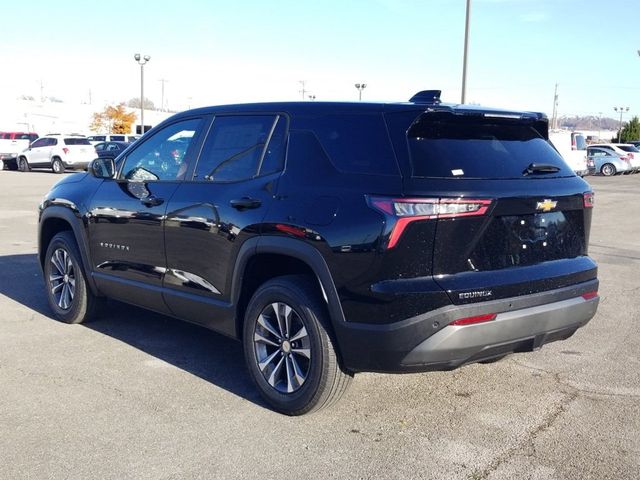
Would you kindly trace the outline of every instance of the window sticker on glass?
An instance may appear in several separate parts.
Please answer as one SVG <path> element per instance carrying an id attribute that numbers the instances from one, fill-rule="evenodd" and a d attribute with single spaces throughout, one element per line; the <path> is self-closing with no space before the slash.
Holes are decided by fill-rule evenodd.
<path id="1" fill-rule="evenodd" d="M 464 171 L 461 169 L 454 169 L 450 171 L 453 176 L 460 176 L 464 175 Z"/>

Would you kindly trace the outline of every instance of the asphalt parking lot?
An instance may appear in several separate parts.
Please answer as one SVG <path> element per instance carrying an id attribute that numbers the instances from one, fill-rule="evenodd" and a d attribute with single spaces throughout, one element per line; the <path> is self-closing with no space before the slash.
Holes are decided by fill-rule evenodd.
<path id="1" fill-rule="evenodd" d="M 468 366 L 452 372 L 404 375 L 358 374 L 344 400 L 333 408 L 310 416 L 289 419 L 268 409 L 253 388 L 244 367 L 240 344 L 195 326 L 113 302 L 104 317 L 87 325 L 66 325 L 51 319 L 36 258 L 36 208 L 44 192 L 60 178 L 50 173 L 0 171 L 0 441 L 0 478 L 4 479 L 319 478 L 548 479 L 636 479 L 640 477 L 640 219 L 640 175 L 588 178 L 597 193 L 589 252 L 599 263 L 601 301 L 597 317 L 569 340 L 548 345 L 538 352 L 514 355 L 496 364 Z"/>

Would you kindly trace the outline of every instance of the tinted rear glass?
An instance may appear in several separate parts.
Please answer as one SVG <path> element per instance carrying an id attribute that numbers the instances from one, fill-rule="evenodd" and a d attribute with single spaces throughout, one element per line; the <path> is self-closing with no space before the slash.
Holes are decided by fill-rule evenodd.
<path id="1" fill-rule="evenodd" d="M 466 121 L 427 121 L 418 122 L 409 130 L 408 140 L 414 177 L 467 178 L 523 178 L 523 173 L 531 163 L 557 166 L 559 172 L 541 174 L 546 177 L 557 176 L 572 176 L 573 172 L 562 158 L 532 126 L 525 124 L 491 122 L 481 123 Z"/>
<path id="2" fill-rule="evenodd" d="M 65 138 L 64 140 L 64 144 L 67 145 L 91 145 L 91 144 L 87 138 Z"/>

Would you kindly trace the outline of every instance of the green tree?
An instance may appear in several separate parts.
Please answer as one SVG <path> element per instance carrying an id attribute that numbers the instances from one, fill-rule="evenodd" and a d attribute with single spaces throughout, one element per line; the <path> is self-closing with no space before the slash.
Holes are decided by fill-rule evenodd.
<path id="1" fill-rule="evenodd" d="M 634 116 L 631 120 L 624 125 L 620 134 L 621 142 L 625 143 L 631 141 L 640 140 L 640 120 L 638 116 Z M 617 135 L 616 140 L 617 142 Z"/>
<path id="2" fill-rule="evenodd" d="M 124 103 L 122 103 L 116 106 L 108 106 L 101 112 L 95 112 L 89 129 L 97 133 L 117 133 L 126 134 L 131 133 L 131 128 L 136 118 L 136 114 L 132 112 L 127 112 Z"/>

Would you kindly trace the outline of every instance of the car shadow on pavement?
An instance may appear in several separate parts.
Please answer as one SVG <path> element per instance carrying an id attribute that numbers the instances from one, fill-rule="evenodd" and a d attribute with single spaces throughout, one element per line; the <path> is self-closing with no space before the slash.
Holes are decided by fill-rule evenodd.
<path id="1" fill-rule="evenodd" d="M 82 325 L 90 329 L 121 341 L 150 355 L 177 367 L 219 387 L 263 407 L 268 408 L 255 389 L 245 367 L 241 343 L 203 328 L 169 317 L 115 301 L 108 301 L 103 313 L 97 319 Z M 9 276 L 0 276 L 0 293 L 49 318 L 54 318 L 45 297 L 41 271 L 35 254 L 0 256 L 0 263 L 9 272 Z"/>

